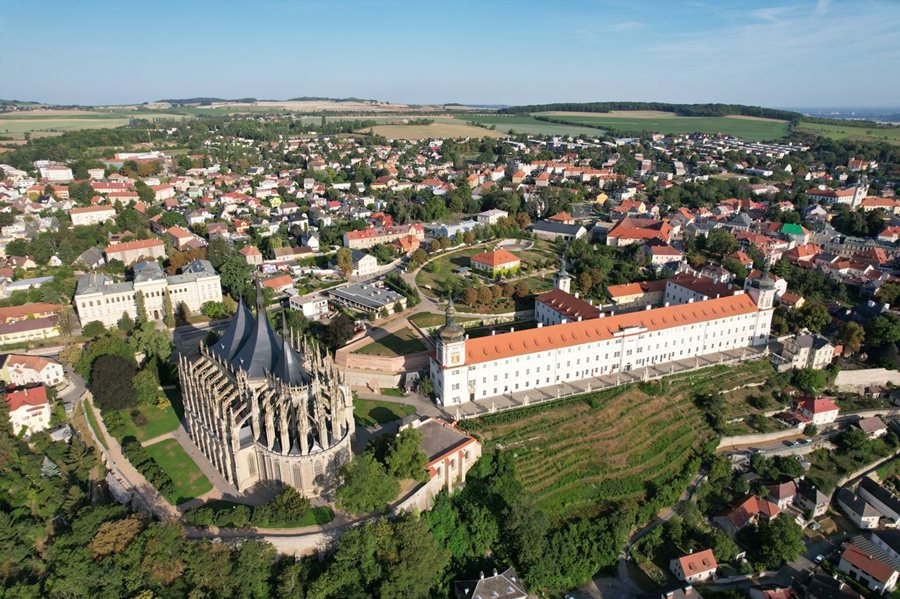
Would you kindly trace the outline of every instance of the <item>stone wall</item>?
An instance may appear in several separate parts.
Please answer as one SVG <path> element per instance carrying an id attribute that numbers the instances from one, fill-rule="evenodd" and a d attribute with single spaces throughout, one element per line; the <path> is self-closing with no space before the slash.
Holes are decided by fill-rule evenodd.
<path id="1" fill-rule="evenodd" d="M 723 437 L 718 444 L 719 449 L 733 446 L 744 445 L 774 441 L 798 435 L 802 432 L 803 426 L 798 426 L 779 431 L 768 433 L 762 433 L 742 435 L 730 437 Z"/>

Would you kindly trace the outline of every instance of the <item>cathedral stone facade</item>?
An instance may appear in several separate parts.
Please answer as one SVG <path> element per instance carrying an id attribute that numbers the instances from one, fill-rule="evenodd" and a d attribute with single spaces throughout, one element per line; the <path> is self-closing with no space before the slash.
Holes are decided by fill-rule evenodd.
<path id="1" fill-rule="evenodd" d="M 292 486 L 306 496 L 315 496 L 331 486 L 340 467 L 351 459 L 351 437 L 354 431 L 352 397 L 332 359 L 315 344 L 304 340 L 290 339 L 285 330 L 280 337 L 272 328 L 262 307 L 258 304 L 256 316 L 241 302 L 222 338 L 212 346 L 201 345 L 199 358 L 191 361 L 182 355 L 179 360 L 179 375 L 183 393 L 185 423 L 191 438 L 227 480 L 243 492 L 259 482 L 272 481 Z"/>

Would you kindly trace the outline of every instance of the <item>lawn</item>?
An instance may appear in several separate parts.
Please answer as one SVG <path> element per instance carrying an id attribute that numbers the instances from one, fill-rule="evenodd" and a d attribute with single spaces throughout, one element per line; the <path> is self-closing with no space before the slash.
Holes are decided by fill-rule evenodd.
<path id="1" fill-rule="evenodd" d="M 410 316 L 408 320 L 417 326 L 424 329 L 441 326 L 445 323 L 446 315 L 442 313 L 441 314 L 421 312 Z M 480 319 L 473 317 L 457 317 L 456 320 L 460 324 L 477 321 Z"/>
<path id="2" fill-rule="evenodd" d="M 108 450 L 108 444 L 104 436 L 98 423 L 94 412 L 87 400 L 83 400 L 82 407 L 87 421 L 103 448 Z"/>
<path id="3" fill-rule="evenodd" d="M 707 133 L 713 134 L 718 133 L 753 141 L 759 141 L 781 139 L 789 133 L 789 122 L 771 119 L 759 119 L 736 116 L 716 117 L 685 117 L 670 113 L 648 113 L 640 110 L 630 116 L 628 112 L 620 111 L 614 115 L 603 113 L 588 113 L 560 112 L 537 113 L 544 116 L 565 121 L 574 124 L 591 125 L 622 132 L 654 132 L 666 134 Z"/>
<path id="4" fill-rule="evenodd" d="M 491 250 L 489 246 L 468 248 L 443 255 L 431 261 L 420 269 L 416 277 L 416 284 L 420 287 L 427 287 L 424 291 L 428 293 L 430 288 L 430 295 L 434 295 L 438 291 L 442 290 L 445 282 L 457 268 L 470 266 L 469 258 L 474 255 Z"/>
<path id="5" fill-rule="evenodd" d="M 175 490 L 171 495 L 166 497 L 172 504 L 176 505 L 200 496 L 212 490 L 212 485 L 208 479 L 175 439 L 167 439 L 145 447 L 146 451 L 159 465 L 173 481 Z"/>
<path id="6" fill-rule="evenodd" d="M 180 393 L 177 389 L 167 389 L 165 391 L 168 402 L 163 405 L 154 404 L 137 406 L 129 410 L 120 411 L 124 425 L 122 437 L 131 435 L 143 442 L 174 430 L 179 426 L 182 407 Z"/>
<path id="7" fill-rule="evenodd" d="M 455 118 L 469 122 L 476 122 L 484 125 L 496 127 L 496 131 L 505 133 L 511 130 L 518 134 L 541 135 L 583 136 L 595 138 L 599 137 L 604 133 L 600 130 L 582 126 L 554 123 L 538 120 L 531 116 L 523 115 L 462 115 Z"/>
<path id="8" fill-rule="evenodd" d="M 369 355 L 388 357 L 394 357 L 424 351 L 426 348 L 415 331 L 408 326 L 394 333 L 391 333 L 380 339 L 372 342 L 355 351 L 354 353 Z"/>
<path id="9" fill-rule="evenodd" d="M 838 140 L 845 140 L 870 142 L 883 141 L 895 144 L 900 144 L 900 126 L 894 126 L 874 127 L 862 125 L 857 125 L 850 121 L 846 123 L 834 124 L 813 123 L 801 120 L 797 127 L 797 131 L 819 135 Z"/>
<path id="10" fill-rule="evenodd" d="M 519 477 L 549 517 L 560 519 L 598 512 L 624 503 L 637 504 L 647 498 L 648 489 L 682 479 L 696 452 L 716 437 L 692 401 L 693 394 L 731 387 L 766 378 L 756 362 L 738 366 L 718 366 L 665 378 L 665 383 L 655 386 L 630 385 L 462 422 L 462 427 L 478 435 L 488 446 L 497 445 L 514 452 Z"/>
<path id="11" fill-rule="evenodd" d="M 365 427 L 388 423 L 393 421 L 415 413 L 415 409 L 412 405 L 373 400 L 359 399 L 354 398 L 354 418 L 357 424 Z"/>

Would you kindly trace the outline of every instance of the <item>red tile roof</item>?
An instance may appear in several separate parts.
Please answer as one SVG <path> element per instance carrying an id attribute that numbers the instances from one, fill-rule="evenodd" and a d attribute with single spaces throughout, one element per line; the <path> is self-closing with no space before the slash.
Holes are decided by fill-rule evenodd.
<path id="1" fill-rule="evenodd" d="M 123 251 L 148 249 L 154 247 L 164 247 L 163 241 L 156 239 L 145 239 L 143 240 L 137 240 L 119 243 L 114 245 L 107 246 L 105 250 L 107 254 L 112 253 L 125 252 Z"/>
<path id="2" fill-rule="evenodd" d="M 826 398 L 804 398 L 798 401 L 798 407 L 811 413 L 816 414 L 839 410 L 839 407 L 832 401 Z"/>
<path id="3" fill-rule="evenodd" d="M 551 308 L 570 320 L 575 321 L 580 317 L 583 320 L 594 318 L 598 318 L 602 311 L 590 303 L 559 289 L 555 289 L 537 296 L 535 300 Z"/>
<path id="4" fill-rule="evenodd" d="M 4 323 L 25 318 L 32 316 L 49 315 L 58 312 L 65 307 L 62 305 L 40 302 L 36 302 L 17 306 L 13 306 L 0 308 L 0 323 Z"/>
<path id="5" fill-rule="evenodd" d="M 848 544 L 842 555 L 842 560 L 846 561 L 880 582 L 884 583 L 890 580 L 896 570 L 885 564 L 871 555 L 865 552 L 852 543 Z"/>
<path id="6" fill-rule="evenodd" d="M 526 330 L 467 340 L 466 345 L 466 364 L 485 362 L 514 356 L 611 339 L 627 328 L 640 327 L 652 331 L 698 323 L 720 318 L 749 314 L 757 312 L 757 306 L 748 295 L 737 295 L 710 300 L 618 315 Z"/>
<path id="7" fill-rule="evenodd" d="M 48 403 L 48 399 L 45 386 L 41 385 L 36 387 L 25 388 L 9 392 L 5 398 L 11 412 L 16 410 L 23 406 L 30 406 L 35 407 L 44 405 Z"/>
<path id="8" fill-rule="evenodd" d="M 727 518 L 737 530 L 742 529 L 756 517 L 760 515 L 771 519 L 779 514 L 781 510 L 773 503 L 756 495 L 752 495 L 739 505 L 733 509 L 727 514 Z"/>
<path id="9" fill-rule="evenodd" d="M 470 258 L 471 262 L 482 264 L 493 267 L 501 266 L 508 264 L 519 263 L 520 259 L 509 251 L 502 249 L 498 249 L 490 252 L 485 252 L 475 255 Z"/>
<path id="10" fill-rule="evenodd" d="M 711 549 L 701 551 L 678 558 L 678 561 L 685 576 L 691 576 L 717 569 L 717 562 Z"/>

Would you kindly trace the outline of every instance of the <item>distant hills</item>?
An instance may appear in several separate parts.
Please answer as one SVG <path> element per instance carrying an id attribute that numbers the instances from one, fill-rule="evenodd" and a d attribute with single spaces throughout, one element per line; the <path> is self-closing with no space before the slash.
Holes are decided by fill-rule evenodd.
<path id="1" fill-rule="evenodd" d="M 174 99 L 165 99 L 157 100 L 156 103 L 167 103 L 178 106 L 189 105 L 210 105 L 214 103 L 249 103 L 256 102 L 257 98 L 226 99 L 214 97 L 194 97 L 196 98 Z"/>

